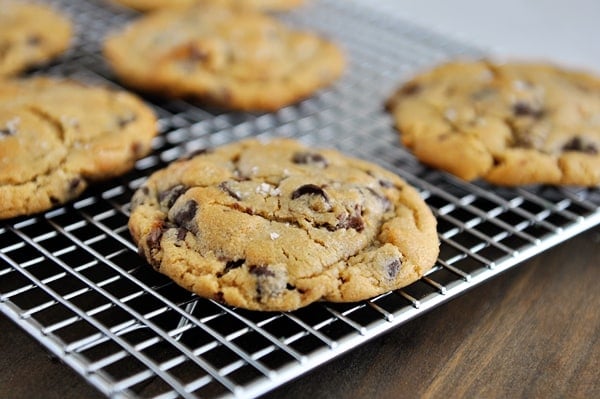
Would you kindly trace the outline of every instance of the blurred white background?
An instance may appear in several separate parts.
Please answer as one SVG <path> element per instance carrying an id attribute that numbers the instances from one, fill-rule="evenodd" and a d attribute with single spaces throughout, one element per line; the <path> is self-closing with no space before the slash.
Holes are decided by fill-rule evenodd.
<path id="1" fill-rule="evenodd" d="M 497 0 L 493 1 L 461 0 L 354 0 L 363 3 L 377 4 L 388 12 L 432 30 L 471 44 L 477 45 L 504 59 L 520 59 L 547 60 L 567 66 L 590 70 L 600 74 L 600 0 Z"/>

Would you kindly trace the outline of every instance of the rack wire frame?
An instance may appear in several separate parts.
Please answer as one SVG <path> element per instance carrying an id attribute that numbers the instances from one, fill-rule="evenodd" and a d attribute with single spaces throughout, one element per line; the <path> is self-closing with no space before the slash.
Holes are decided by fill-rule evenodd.
<path id="1" fill-rule="evenodd" d="M 536 186 L 512 189 L 493 187 L 481 182 L 468 183 L 421 165 L 401 145 L 381 104 L 399 82 L 415 71 L 449 58 L 483 56 L 480 50 L 442 37 L 355 1 L 317 0 L 302 9 L 280 17 L 292 25 L 314 29 L 343 45 L 350 61 L 349 71 L 337 84 L 298 104 L 273 113 L 251 114 L 208 109 L 189 101 L 144 98 L 158 112 L 161 135 L 153 142 L 154 153 L 137 162 L 135 169 L 125 176 L 92 186 L 80 199 L 42 214 L 9 220 L 0 226 L 0 310 L 104 394 L 113 398 L 130 397 L 183 398 L 255 397 L 305 373 L 363 343 L 410 320 L 556 244 L 600 223 L 600 190 Z M 252 312 L 228 307 L 213 301 L 197 298 L 154 271 L 138 255 L 126 228 L 131 195 L 149 174 L 185 154 L 251 136 L 288 136 L 312 145 L 336 148 L 349 154 L 368 159 L 398 173 L 417 188 L 436 215 L 441 244 L 439 262 L 423 279 L 407 287 L 363 302 L 346 304 L 318 303 L 294 312 Z M 56 62 L 32 73 L 58 75 L 116 87 L 120 85 L 104 62 L 100 50 L 104 34 L 127 23 L 135 14 L 108 2 L 56 0 L 50 2 L 70 15 L 76 23 L 78 35 L 70 51 Z"/>

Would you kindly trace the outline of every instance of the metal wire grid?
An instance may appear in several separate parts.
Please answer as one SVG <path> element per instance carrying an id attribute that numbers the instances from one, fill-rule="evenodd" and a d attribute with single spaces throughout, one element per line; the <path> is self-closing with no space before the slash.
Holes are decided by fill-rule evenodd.
<path id="1" fill-rule="evenodd" d="M 480 53 L 350 1 L 324 0 L 285 17 L 289 23 L 310 27 L 331 36 L 344 46 L 351 61 L 350 71 L 337 85 L 297 105 L 269 114 L 224 113 L 181 100 L 165 101 L 148 98 L 159 115 L 162 134 L 154 141 L 154 153 L 138 162 L 134 171 L 123 177 L 94 186 L 75 202 L 40 215 L 14 219 L 0 226 L 0 310 L 105 394 L 112 397 L 255 397 L 440 304 L 553 245 L 600 223 L 600 190 L 565 190 L 542 186 L 524 189 L 501 189 L 481 183 L 466 183 L 423 166 L 402 148 L 380 104 L 402 78 L 413 71 L 443 59 Z M 417 187 L 437 216 L 442 251 L 434 270 L 414 285 L 360 303 L 344 304 L 319 303 L 291 313 L 261 313 L 229 308 L 213 301 L 199 299 L 152 270 L 137 254 L 126 227 L 130 196 L 150 173 L 186 153 L 250 136 L 289 136 L 317 146 L 329 146 L 378 163 L 393 170 Z M 39 72 L 63 75 L 106 84 L 117 84 L 98 52 L 105 32 L 126 22 L 133 14 L 104 2 L 53 1 L 71 15 L 78 24 L 79 36 L 71 51 L 57 63 Z"/>

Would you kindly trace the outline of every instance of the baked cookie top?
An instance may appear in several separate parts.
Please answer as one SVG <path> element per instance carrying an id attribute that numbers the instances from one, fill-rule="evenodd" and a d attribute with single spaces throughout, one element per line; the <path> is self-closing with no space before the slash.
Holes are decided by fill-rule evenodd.
<path id="1" fill-rule="evenodd" d="M 546 64 L 520 63 L 496 63 L 485 61 L 461 61 L 447 63 L 415 77 L 403 85 L 388 101 L 388 107 L 401 134 L 402 141 L 422 162 L 448 171 L 466 180 L 481 178 L 499 185 L 543 184 L 593 186 L 600 184 L 600 79 L 589 74 Z"/>
<path id="2" fill-rule="evenodd" d="M 152 111 L 133 95 L 98 87 L 90 87 L 71 81 L 39 77 L 29 79 L 0 81 L 0 199 L 0 218 L 6 218 L 43 211 L 78 196 L 86 187 L 89 181 L 109 178 L 123 173 L 132 167 L 135 160 L 149 152 L 152 139 L 156 133 L 156 122 Z"/>
<path id="3" fill-rule="evenodd" d="M 124 5 L 142 11 L 151 11 L 165 8 L 186 7 L 196 5 L 217 5 L 229 7 L 241 7 L 265 11 L 285 11 L 296 7 L 304 3 L 304 0 L 112 0 Z"/>
<path id="4" fill-rule="evenodd" d="M 341 52 L 335 45 L 311 33 L 290 30 L 273 18 L 253 11 L 219 7 L 194 7 L 189 9 L 159 11 L 142 17 L 106 40 L 104 53 L 116 73 L 126 84 L 139 89 L 167 95 L 197 98 L 227 108 L 245 110 L 274 110 L 295 102 L 310 95 L 319 88 L 327 85 L 339 77 L 344 67 L 344 59 Z"/>
<path id="5" fill-rule="evenodd" d="M 28 68 L 39 64 L 51 59 L 64 51 L 68 48 L 72 34 L 72 27 L 70 21 L 65 17 L 46 6 L 26 3 L 22 1 L 6 0 L 0 0 L 0 77 L 14 75 Z"/>
<path id="6" fill-rule="evenodd" d="M 438 241 L 435 218 L 417 191 L 396 175 L 374 164 L 346 156 L 334 150 L 312 149 L 290 139 L 275 139 L 271 141 L 246 140 L 222 146 L 174 163 L 152 175 L 136 192 L 132 199 L 129 227 L 140 252 L 155 269 L 168 276 L 183 287 L 199 295 L 239 307 L 256 310 L 292 310 L 319 300 L 342 302 L 363 300 L 408 284 L 418 279 L 433 266 L 438 254 Z"/>

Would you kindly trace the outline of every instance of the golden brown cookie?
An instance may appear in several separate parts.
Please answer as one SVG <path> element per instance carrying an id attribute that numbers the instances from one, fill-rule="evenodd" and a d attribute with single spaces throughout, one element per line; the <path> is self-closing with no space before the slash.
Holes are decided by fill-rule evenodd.
<path id="1" fill-rule="evenodd" d="M 305 0 L 113 0 L 118 3 L 135 9 L 141 11 L 149 11 L 167 8 L 186 7 L 197 5 L 216 5 L 230 7 L 240 7 L 265 11 L 285 11 L 296 7 L 302 4 Z"/>
<path id="2" fill-rule="evenodd" d="M 339 77 L 344 67 L 344 59 L 340 50 L 333 44 L 313 34 L 289 29 L 271 17 L 256 12 L 218 7 L 195 7 L 190 9 L 161 11 L 145 16 L 134 22 L 125 29 L 109 37 L 105 44 L 105 55 L 116 73 L 127 85 L 143 90 L 173 96 L 197 98 L 222 107 L 243 110 L 275 110 L 309 96 L 316 90 L 329 84 Z"/>
<path id="3" fill-rule="evenodd" d="M 98 87 L 90 87 L 74 82 L 39 77 L 25 80 L 8 80 L 0 82 L 0 199 L 0 219 L 42 211 L 75 198 L 84 190 L 90 181 L 105 179 L 121 174 L 133 167 L 134 161 L 149 152 L 152 139 L 156 133 L 156 122 L 152 111 L 133 95 Z"/>
<path id="4" fill-rule="evenodd" d="M 0 77 L 14 75 L 26 69 L 37 65 L 53 58 L 67 49 L 71 40 L 72 28 L 70 21 L 65 17 L 46 6 L 11 0 L 0 0 Z"/>
<path id="5" fill-rule="evenodd" d="M 202 152 L 188 159 L 178 161 L 152 175 L 133 196 L 129 227 L 140 252 L 155 269 L 168 276 L 183 287 L 200 295 L 232 305 L 255 310 L 292 310 L 320 300 L 343 302 L 363 300 L 414 282 L 433 266 L 438 254 L 438 241 L 435 218 L 417 191 L 396 175 L 374 164 L 344 155 L 334 150 L 314 149 L 288 139 L 275 139 L 271 141 L 245 140 Z"/>
<path id="6" fill-rule="evenodd" d="M 486 61 L 464 61 L 447 63 L 415 77 L 400 88 L 388 102 L 388 107 L 394 118 L 403 142 L 422 162 L 448 171 L 466 180 L 481 178 L 498 185 L 519 185 L 539 183 L 562 185 L 594 186 L 600 184 L 600 79 L 589 74 L 544 64 L 520 63 L 494 63 Z"/>

